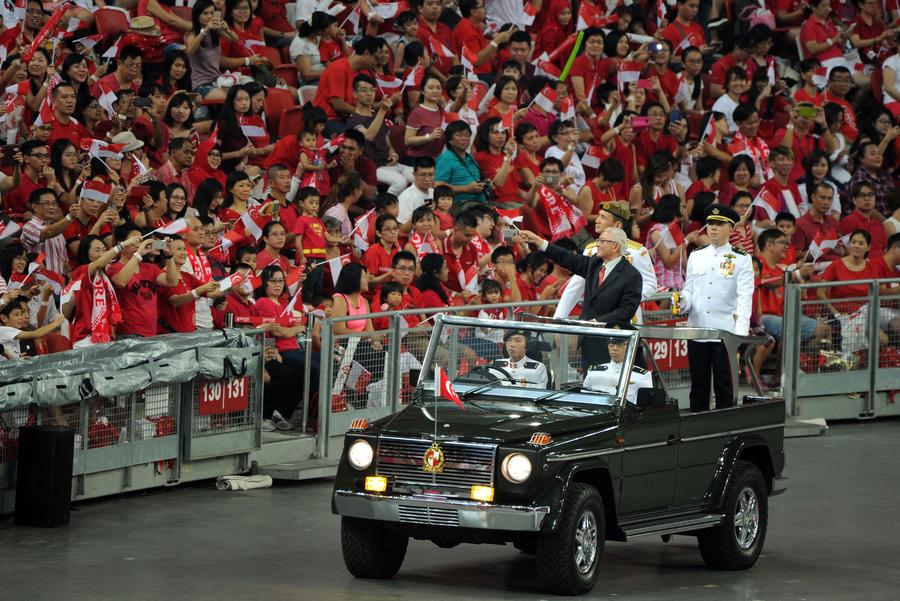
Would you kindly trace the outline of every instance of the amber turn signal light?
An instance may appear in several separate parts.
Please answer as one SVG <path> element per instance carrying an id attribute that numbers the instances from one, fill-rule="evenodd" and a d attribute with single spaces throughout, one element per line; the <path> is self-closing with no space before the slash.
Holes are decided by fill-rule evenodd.
<path id="1" fill-rule="evenodd" d="M 486 502 L 492 502 L 494 498 L 494 488 L 490 486 L 476 485 L 471 486 L 470 498 L 477 501 Z"/>
<path id="2" fill-rule="evenodd" d="M 371 492 L 385 492 L 387 488 L 387 478 L 384 476 L 367 476 L 365 479 L 365 490 Z"/>

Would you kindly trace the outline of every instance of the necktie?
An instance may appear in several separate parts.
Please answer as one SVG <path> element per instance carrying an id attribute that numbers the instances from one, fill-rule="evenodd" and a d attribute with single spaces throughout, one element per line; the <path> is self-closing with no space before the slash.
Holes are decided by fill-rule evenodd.
<path id="1" fill-rule="evenodd" d="M 605 278 L 605 265 L 603 265 L 599 271 L 598 278 L 598 289 L 603 282 Z"/>

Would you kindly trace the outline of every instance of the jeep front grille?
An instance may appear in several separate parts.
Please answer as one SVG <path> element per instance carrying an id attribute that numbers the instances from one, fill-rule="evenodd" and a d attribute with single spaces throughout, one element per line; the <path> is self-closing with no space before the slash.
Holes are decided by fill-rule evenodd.
<path id="1" fill-rule="evenodd" d="M 394 479 L 396 483 L 426 486 L 451 487 L 468 490 L 473 484 L 492 486 L 497 445 L 471 443 L 449 442 L 439 442 L 444 454 L 445 460 L 442 472 L 433 474 L 423 470 L 423 459 L 426 452 L 431 446 L 433 441 L 422 439 L 379 438 L 378 442 L 377 461 L 377 473 Z"/>
<path id="2" fill-rule="evenodd" d="M 400 522 L 409 523 L 455 527 L 459 527 L 459 517 L 457 509 L 436 508 L 401 505 L 397 508 Z"/>

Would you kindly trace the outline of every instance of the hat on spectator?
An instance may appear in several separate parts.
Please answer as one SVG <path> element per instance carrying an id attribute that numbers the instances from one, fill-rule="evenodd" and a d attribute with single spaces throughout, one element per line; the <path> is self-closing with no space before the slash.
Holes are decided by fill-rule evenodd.
<path id="1" fill-rule="evenodd" d="M 141 34 L 151 36 L 159 36 L 160 32 L 152 17 L 146 16 L 139 16 L 131 19 L 130 25 L 130 29 Z"/>
<path id="2" fill-rule="evenodd" d="M 714 203 L 709 206 L 706 211 L 705 219 L 707 223 L 712 222 L 727 223 L 733 226 L 740 220 L 739 214 L 732 208 L 722 204 Z"/>
<path id="3" fill-rule="evenodd" d="M 112 140 L 112 144 L 123 144 L 122 152 L 128 152 L 133 151 L 144 146 L 144 142 L 137 139 L 135 135 L 130 131 L 124 131 L 114 136 Z"/>
<path id="4" fill-rule="evenodd" d="M 631 217 L 629 202 L 621 201 L 609 201 L 602 204 L 601 209 L 602 210 L 607 212 L 624 222 L 629 220 Z"/>
<path id="5" fill-rule="evenodd" d="M 526 340 L 530 337 L 527 331 L 520 329 L 509 330 L 503 337 L 504 342 L 508 340 L 512 337 L 517 335 L 522 336 L 526 338 Z"/>

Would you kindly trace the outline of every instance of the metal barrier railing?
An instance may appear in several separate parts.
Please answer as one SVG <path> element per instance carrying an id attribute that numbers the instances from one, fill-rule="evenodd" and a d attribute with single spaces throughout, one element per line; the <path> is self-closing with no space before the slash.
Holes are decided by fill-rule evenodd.
<path id="1" fill-rule="evenodd" d="M 789 283 L 785 285 L 781 366 L 783 390 L 792 416 L 803 417 L 819 412 L 833 418 L 871 418 L 881 414 L 897 414 L 893 394 L 900 389 L 900 296 L 881 296 L 880 285 L 900 284 L 899 279 L 861 280 L 797 284 Z M 867 295 L 849 298 L 819 298 L 817 292 L 843 286 L 859 286 L 867 288 Z M 809 336 L 812 331 L 825 334 L 824 338 Z"/>
<path id="2" fill-rule="evenodd" d="M 0 393 L 3 403 L 0 413 L 0 496 L 14 488 L 19 426 L 67 425 L 75 430 L 73 473 L 73 500 L 222 475 L 223 458 L 244 456 L 261 445 L 263 332 L 257 331 L 210 332 L 199 335 L 173 335 L 137 341 L 117 342 L 86 352 L 77 350 L 25 360 L 15 372 L 6 371 Z M 218 466 L 205 470 L 202 464 L 206 458 Z M 187 476 L 182 468 L 189 461 L 192 468 Z"/>

